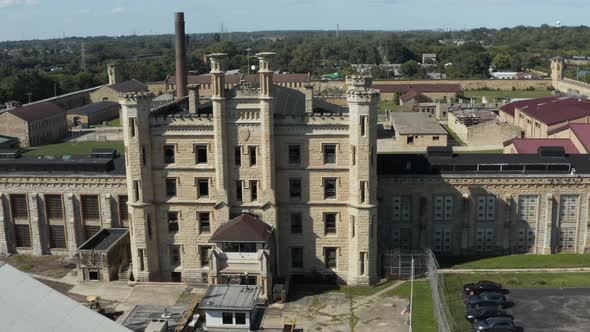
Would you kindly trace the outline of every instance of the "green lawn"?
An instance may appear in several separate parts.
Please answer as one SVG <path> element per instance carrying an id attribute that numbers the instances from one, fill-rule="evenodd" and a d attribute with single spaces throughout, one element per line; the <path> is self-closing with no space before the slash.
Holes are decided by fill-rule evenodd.
<path id="1" fill-rule="evenodd" d="M 536 90 L 530 91 L 526 90 L 516 91 L 508 91 L 486 90 L 476 91 L 464 91 L 463 93 L 464 97 L 469 98 L 473 98 L 480 99 L 485 96 L 488 100 L 488 102 L 493 102 L 493 99 L 498 98 L 538 98 L 552 96 L 552 91 L 546 90 Z"/>
<path id="2" fill-rule="evenodd" d="M 121 127 L 121 119 L 119 118 L 117 118 L 110 121 L 108 121 L 106 125 L 102 124 L 95 125 L 90 127 Z"/>
<path id="3" fill-rule="evenodd" d="M 397 105 L 394 101 L 390 100 L 380 100 L 379 104 L 378 105 L 378 109 L 380 113 L 385 113 L 386 110 L 389 110 L 395 112 L 395 111 L 399 111 L 400 107 L 400 105 Z"/>
<path id="4" fill-rule="evenodd" d="M 485 258 L 479 257 L 439 257 L 440 267 L 464 269 L 480 269 L 484 268 L 489 269 L 531 268 L 565 268 L 590 267 L 590 254 L 565 254 L 544 255 L 522 254 L 515 255 L 492 257 Z"/>
<path id="5" fill-rule="evenodd" d="M 413 330 L 423 332 L 437 331 L 437 326 L 434 315 L 431 288 L 429 282 L 424 280 L 414 282 L 414 291 L 413 314 L 412 318 L 413 320 Z M 407 282 L 402 285 L 392 290 L 387 293 L 388 296 L 396 296 L 410 300 L 410 282 Z"/>
<path id="6" fill-rule="evenodd" d="M 502 283 L 504 287 L 509 288 L 586 288 L 590 287 L 590 273 L 475 273 L 471 274 L 466 274 L 444 275 L 444 282 L 446 289 L 446 300 L 456 325 L 455 331 L 472 331 L 470 325 L 464 318 L 465 307 L 463 301 L 462 286 L 466 283 L 475 282 L 479 280 L 491 280 Z"/>
<path id="7" fill-rule="evenodd" d="M 77 142 L 70 141 L 62 143 L 45 145 L 30 150 L 23 154 L 28 155 L 88 155 L 94 148 L 115 148 L 122 156 L 124 153 L 124 145 L 123 141 L 92 142 Z"/>

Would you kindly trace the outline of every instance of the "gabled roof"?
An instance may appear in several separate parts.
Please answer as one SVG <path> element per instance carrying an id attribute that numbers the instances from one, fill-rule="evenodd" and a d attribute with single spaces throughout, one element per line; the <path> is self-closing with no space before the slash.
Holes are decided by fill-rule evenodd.
<path id="1" fill-rule="evenodd" d="M 462 91 L 462 86 L 459 84 L 440 84 L 435 84 L 373 84 L 372 88 L 380 90 L 381 93 L 406 93 L 411 90 L 414 90 L 419 93 L 456 93 Z"/>
<path id="2" fill-rule="evenodd" d="M 565 148 L 565 154 L 578 154 L 580 153 L 573 143 L 570 139 L 534 139 L 520 138 L 516 138 L 512 140 L 507 142 L 508 144 L 512 143 L 517 153 L 524 154 L 534 154 L 538 152 L 539 147 L 545 147 L 547 146 L 556 147 L 556 146 Z"/>
<path id="3" fill-rule="evenodd" d="M 23 120 L 28 122 L 35 121 L 47 118 L 55 115 L 61 113 L 65 113 L 64 109 L 52 103 L 48 102 L 43 102 L 41 103 L 29 104 L 24 106 L 18 107 L 7 111 L 7 112 L 16 116 Z"/>
<path id="4" fill-rule="evenodd" d="M 101 101 L 99 102 L 93 103 L 72 109 L 68 111 L 68 114 L 86 115 L 98 112 L 116 107 L 119 107 L 119 103 L 111 101 Z"/>
<path id="5" fill-rule="evenodd" d="M 131 331 L 106 317 L 86 307 L 7 264 L 0 261 L 0 302 L 2 309 L 0 313 L 0 320 L 2 324 L 2 331 L 50 331 L 71 332 L 78 331 L 101 332 L 127 332 Z"/>
<path id="6" fill-rule="evenodd" d="M 271 236 L 273 230 L 272 226 L 264 222 L 258 216 L 248 213 L 244 213 L 237 217 L 221 224 L 211 237 L 209 242 L 266 242 Z"/>
<path id="7" fill-rule="evenodd" d="M 110 85 L 107 85 L 107 87 L 117 92 L 118 92 L 122 93 L 127 92 L 148 91 L 148 86 L 145 84 L 137 80 L 133 79 L 130 80 Z"/>
<path id="8" fill-rule="evenodd" d="M 519 111 L 547 125 L 552 125 L 570 120 L 577 119 L 590 115 L 590 101 L 571 97 L 547 97 L 520 101 L 508 104 L 500 108 L 501 111 L 512 116 L 515 114 L 515 109 L 519 109 Z"/>
<path id="9" fill-rule="evenodd" d="M 580 123 L 573 123 L 569 125 L 572 132 L 578 139 L 587 151 L 590 151 L 590 124 Z"/>
<path id="10" fill-rule="evenodd" d="M 406 102 L 413 99 L 418 98 L 416 99 L 420 102 L 424 101 L 425 102 L 432 102 L 432 99 L 418 92 L 414 89 L 412 89 L 400 97 L 400 100 L 405 103 Z"/>

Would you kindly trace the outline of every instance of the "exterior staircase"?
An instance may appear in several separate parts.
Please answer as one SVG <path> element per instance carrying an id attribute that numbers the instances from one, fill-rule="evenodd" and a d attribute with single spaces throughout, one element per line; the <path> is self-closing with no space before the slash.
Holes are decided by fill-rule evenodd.
<path id="1" fill-rule="evenodd" d="M 129 281 L 132 271 L 132 264 L 130 261 L 129 263 L 121 266 L 118 273 L 118 279 L 121 281 Z"/>

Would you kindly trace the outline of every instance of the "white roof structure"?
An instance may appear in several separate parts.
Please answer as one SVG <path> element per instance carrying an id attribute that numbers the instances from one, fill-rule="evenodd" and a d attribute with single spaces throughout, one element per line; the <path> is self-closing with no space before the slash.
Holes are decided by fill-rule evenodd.
<path id="1" fill-rule="evenodd" d="M 81 304 L 58 292 L 0 260 L 0 330 L 10 332 L 15 331 L 72 332 L 84 331 L 93 332 L 130 332 L 130 330 L 93 311 Z"/>

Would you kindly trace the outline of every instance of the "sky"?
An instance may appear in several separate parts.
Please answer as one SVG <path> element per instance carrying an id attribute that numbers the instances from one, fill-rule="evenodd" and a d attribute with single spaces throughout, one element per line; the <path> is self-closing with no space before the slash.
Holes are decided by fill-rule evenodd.
<path id="1" fill-rule="evenodd" d="M 0 0 L 0 41 L 9 40 L 43 39 L 67 36 L 79 36 L 149 34 L 174 33 L 174 11 L 185 11 L 186 29 L 188 33 L 219 32 L 222 24 L 225 31 L 296 30 L 335 30 L 338 24 L 342 30 L 395 30 L 418 29 L 467 29 L 479 27 L 490 27 L 497 28 L 524 25 L 538 26 L 542 24 L 555 25 L 557 21 L 570 26 L 588 24 L 589 0 L 360 0 L 348 0 Z"/>

